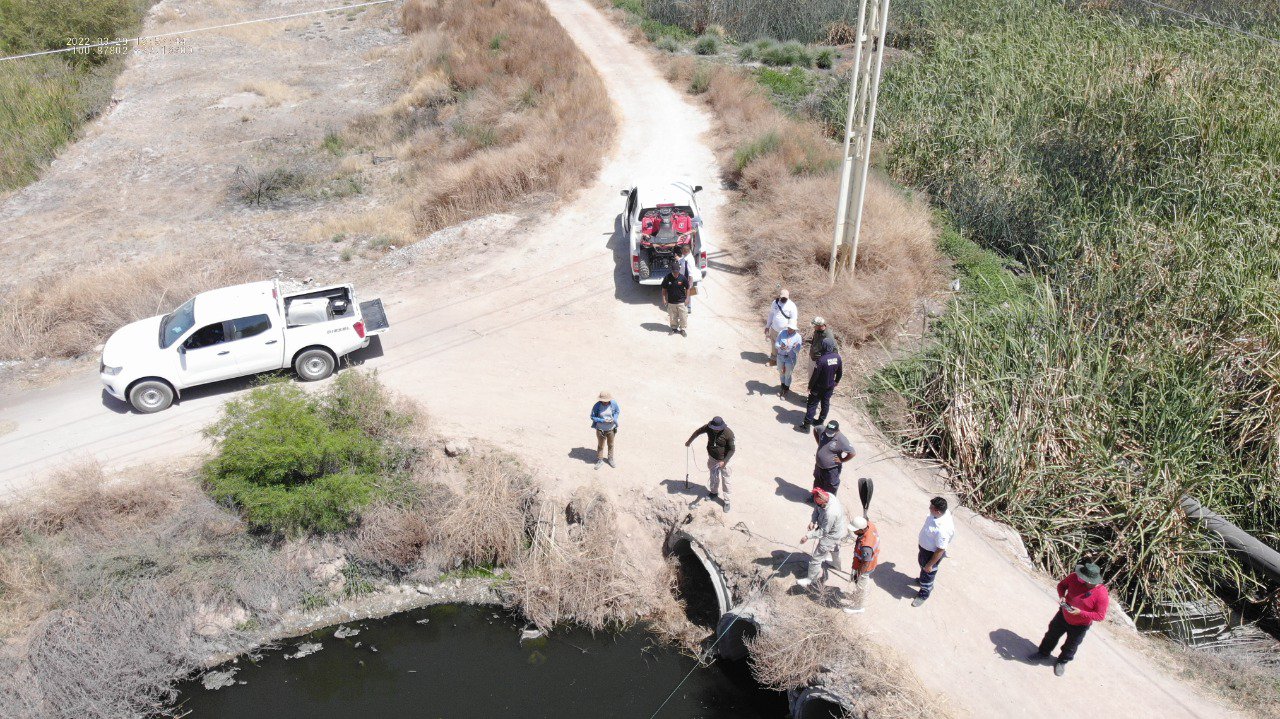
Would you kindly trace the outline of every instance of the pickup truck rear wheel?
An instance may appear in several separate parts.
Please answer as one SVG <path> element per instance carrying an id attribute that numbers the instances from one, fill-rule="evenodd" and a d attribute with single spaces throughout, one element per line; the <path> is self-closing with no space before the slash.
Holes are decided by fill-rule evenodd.
<path id="1" fill-rule="evenodd" d="M 155 413 L 168 408 L 172 404 L 174 397 L 173 389 L 165 382 L 157 380 L 146 380 L 137 383 L 129 390 L 128 395 L 129 403 L 137 412 L 145 414 Z"/>
<path id="2" fill-rule="evenodd" d="M 333 355 L 325 349 L 313 348 L 301 352 L 294 361 L 294 368 L 299 378 L 305 381 L 316 381 L 324 379 L 333 374 L 336 365 L 336 361 Z"/>

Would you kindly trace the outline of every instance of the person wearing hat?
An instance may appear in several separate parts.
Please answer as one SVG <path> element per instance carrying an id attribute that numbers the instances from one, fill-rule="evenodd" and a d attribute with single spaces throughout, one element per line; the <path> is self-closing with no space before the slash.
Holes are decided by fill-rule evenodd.
<path id="1" fill-rule="evenodd" d="M 815 454 L 814 481 L 813 488 L 823 490 L 833 495 L 837 493 L 840 482 L 840 476 L 843 464 L 853 459 L 855 455 L 854 447 L 839 429 L 839 421 L 832 420 L 823 428 L 814 428 L 813 435 L 818 447 Z"/>
<path id="2" fill-rule="evenodd" d="M 812 325 L 814 329 L 813 335 L 809 341 L 810 347 L 810 360 L 816 363 L 819 358 L 823 353 L 823 340 L 830 338 L 838 350 L 838 341 L 833 331 L 829 328 L 825 319 L 821 316 L 817 316 L 812 319 Z"/>
<path id="3" fill-rule="evenodd" d="M 794 302 L 789 299 L 789 291 L 785 288 L 781 288 L 771 305 L 765 321 L 764 333 L 769 341 L 770 352 L 769 357 L 769 366 L 776 364 L 778 351 L 776 344 L 780 333 L 787 328 L 796 329 L 798 325 L 798 310 Z"/>
<path id="4" fill-rule="evenodd" d="M 609 392 L 603 391 L 598 395 L 598 400 L 592 407 L 590 418 L 597 437 L 597 459 L 595 463 L 595 469 L 599 469 L 603 463 L 607 463 L 610 467 L 616 467 L 614 460 L 614 442 L 620 418 L 620 408 Z M 605 453 L 606 443 L 608 450 L 607 457 Z"/>
<path id="5" fill-rule="evenodd" d="M 816 425 L 823 425 L 829 412 L 831 398 L 837 385 L 842 377 L 842 360 L 836 349 L 835 339 L 826 336 L 822 341 L 822 353 L 814 363 L 808 386 L 808 395 L 804 420 L 798 429 L 806 432 Z"/>
<path id="6" fill-rule="evenodd" d="M 933 589 L 940 562 L 944 559 L 955 532 L 953 517 L 948 511 L 948 503 L 944 497 L 935 497 L 930 500 L 929 511 L 918 537 L 918 562 L 921 568 L 918 580 L 920 588 L 917 596 L 912 603 L 913 608 L 924 604 L 931 594 Z"/>
<path id="7" fill-rule="evenodd" d="M 1077 650 L 1090 626 L 1105 619 L 1109 603 L 1109 593 L 1097 563 L 1088 562 L 1078 565 L 1073 573 L 1068 575 L 1057 584 L 1059 607 L 1037 649 L 1028 659 L 1037 662 L 1049 658 L 1064 633 L 1066 637 L 1054 666 L 1055 676 L 1063 676 L 1067 663 L 1074 659 Z"/>
<path id="8" fill-rule="evenodd" d="M 683 263 L 677 261 L 672 263 L 670 273 L 661 281 L 661 296 L 667 310 L 672 334 L 679 332 L 682 336 L 687 336 L 688 309 L 685 303 L 688 297 L 690 286 L 690 280 L 683 270 Z"/>
<path id="9" fill-rule="evenodd" d="M 810 539 L 817 540 L 816 547 L 811 554 L 806 577 L 796 581 L 800 587 L 808 587 L 821 575 L 825 581 L 825 565 L 829 564 L 833 568 L 839 568 L 839 544 L 847 535 L 848 527 L 843 508 L 838 498 L 818 488 L 814 492 L 815 505 L 808 528 L 808 533 L 801 538 L 800 542 L 802 546 Z"/>
<path id="10" fill-rule="evenodd" d="M 730 511 L 729 492 L 729 481 L 731 474 L 729 463 L 736 450 L 734 433 L 720 416 L 715 416 L 710 422 L 694 431 L 685 444 L 687 448 L 700 435 L 706 434 L 707 440 L 707 465 L 709 472 L 709 496 L 714 500 L 721 501 L 725 512 Z"/>
<path id="11" fill-rule="evenodd" d="M 878 564 L 879 553 L 880 549 L 877 527 L 864 516 L 855 516 L 850 522 L 849 529 L 856 537 L 852 567 L 854 571 L 854 584 L 859 583 L 862 575 L 870 573 Z"/>

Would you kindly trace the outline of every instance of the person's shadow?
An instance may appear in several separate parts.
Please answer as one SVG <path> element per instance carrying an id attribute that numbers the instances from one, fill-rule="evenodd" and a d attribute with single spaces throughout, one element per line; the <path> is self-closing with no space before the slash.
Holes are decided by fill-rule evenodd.
<path id="1" fill-rule="evenodd" d="M 798 578 L 806 574 L 810 555 L 804 551 L 789 552 L 785 550 L 773 550 L 770 556 L 757 558 L 752 561 L 755 564 L 776 570 L 777 575 L 781 577 L 789 576 Z"/>
<path id="2" fill-rule="evenodd" d="M 741 358 L 748 361 L 761 364 L 765 364 L 769 361 L 769 356 L 761 352 L 756 352 L 744 351 L 739 354 Z"/>
<path id="3" fill-rule="evenodd" d="M 579 447 L 570 450 L 568 456 L 572 459 L 576 459 L 587 463 L 594 464 L 597 460 L 596 450 L 584 447 Z"/>
<path id="4" fill-rule="evenodd" d="M 644 329 L 653 332 L 657 332 L 670 334 L 671 328 L 669 325 L 655 322 L 645 322 L 640 325 Z"/>
<path id="5" fill-rule="evenodd" d="M 787 481 L 781 477 L 775 477 L 774 479 L 778 486 L 775 490 L 775 495 L 780 496 L 789 501 L 800 503 L 807 503 L 811 496 L 811 491 Z"/>
<path id="6" fill-rule="evenodd" d="M 1036 664 L 1027 658 L 1038 649 L 1038 645 L 1010 630 L 1001 628 L 990 632 L 989 637 L 997 654 L 1002 658 L 1009 661 L 1016 661 L 1027 664 Z"/>
<path id="7" fill-rule="evenodd" d="M 779 423 L 793 425 L 799 425 L 805 418 L 805 412 L 797 409 L 789 409 L 780 405 L 776 405 L 773 407 Z"/>
<path id="8" fill-rule="evenodd" d="M 703 485 L 693 482 L 686 484 L 684 480 L 674 480 L 666 479 L 659 483 L 664 486 L 669 494 L 679 494 L 698 497 L 706 496 L 707 492 Z"/>
<path id="9" fill-rule="evenodd" d="M 868 575 L 880 589 L 897 599 L 905 599 L 917 596 L 918 591 L 910 585 L 915 577 L 897 571 L 896 566 L 893 562 L 882 562 Z"/>
<path id="10" fill-rule="evenodd" d="M 749 395 L 777 395 L 781 392 L 777 386 L 768 384 L 755 380 L 748 380 L 745 385 Z"/>

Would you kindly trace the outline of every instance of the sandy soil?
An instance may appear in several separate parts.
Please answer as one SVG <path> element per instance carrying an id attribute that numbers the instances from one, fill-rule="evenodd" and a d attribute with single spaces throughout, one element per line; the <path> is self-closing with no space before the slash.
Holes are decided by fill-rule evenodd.
<path id="1" fill-rule="evenodd" d="M 109 109 L 85 128 L 83 139 L 63 151 L 39 181 L 0 198 L 0 262 L 21 272 L 7 273 L 0 286 L 79 267 L 191 250 L 212 254 L 237 250 L 259 260 L 264 271 L 301 279 L 314 275 L 318 279 L 348 271 L 337 247 L 312 232 L 328 219 L 376 208 L 388 199 L 369 192 L 334 198 L 348 176 L 367 186 L 394 170 L 394 161 L 374 166 L 368 154 L 350 159 L 341 172 L 320 144 L 326 133 L 388 103 L 401 87 L 397 52 L 407 46 L 396 22 L 397 4 L 194 34 L 145 44 L 117 80 Z M 153 10 L 144 29 L 147 35 L 324 8 L 317 0 L 163 0 Z M 233 198 L 237 165 L 259 171 L 285 166 L 315 173 L 313 189 L 269 207 L 250 206 Z"/>
<path id="2" fill-rule="evenodd" d="M 597 484 L 631 508 L 645 495 L 688 502 L 698 496 L 706 475 L 693 467 L 694 489 L 684 490 L 686 436 L 713 415 L 722 415 L 738 435 L 730 524 L 741 521 L 764 538 L 746 544 L 766 559 L 798 540 L 810 513 L 802 499 L 811 482 L 812 439 L 790 428 L 802 415 L 800 398 L 777 396 L 775 372 L 764 365 L 763 309 L 748 305 L 741 263 L 730 248 L 717 253 L 704 293 L 697 299 L 688 339 L 669 334 L 654 290 L 632 284 L 617 223 L 621 187 L 683 176 L 708 186 L 703 213 L 709 230 L 726 239 L 732 233 L 719 224 L 718 168 L 706 137 L 710 120 L 666 83 L 645 55 L 585 0 L 548 0 L 549 6 L 603 75 L 620 118 L 620 137 L 597 182 L 533 227 L 520 228 L 516 245 L 487 253 L 463 254 L 445 265 L 418 263 L 396 268 L 377 284 L 394 327 L 379 351 L 364 359 L 392 388 L 424 403 L 445 433 L 487 438 L 523 458 L 564 494 L 583 484 Z M 1224 717 L 1232 712 L 1169 676 L 1117 635 L 1128 630 L 1104 625 L 1091 632 L 1065 678 L 1018 661 L 1038 640 L 1056 605 L 1052 581 L 1012 557 L 1006 540 L 960 515 L 954 551 L 942 566 L 935 595 L 922 609 L 911 608 L 906 583 L 915 572 L 915 537 L 931 493 L 932 473 L 885 447 L 853 408 L 843 404 L 832 413 L 849 426 L 861 458 L 844 475 L 874 477 L 878 490 L 872 512 L 882 531 L 883 553 L 866 614 L 847 616 L 861 632 L 902 652 L 928 687 L 942 693 L 958 713 L 974 717 L 1099 716 Z M 196 453 L 206 448 L 198 431 L 215 417 L 221 403 L 243 391 L 249 382 L 231 382 L 188 393 L 180 404 L 159 415 L 137 416 L 101 393 L 91 372 L 50 388 L 0 397 L 0 422 L 17 425 L 0 439 L 0 489 L 21 493 L 52 467 L 89 455 L 113 467 Z M 599 390 L 610 389 L 622 407 L 617 469 L 593 470 L 594 439 L 586 416 Z M 43 206 L 46 217 L 62 217 L 77 211 L 70 195 Z M 114 142 L 107 132 L 89 142 Z M 715 514 L 705 501 L 697 512 Z"/>

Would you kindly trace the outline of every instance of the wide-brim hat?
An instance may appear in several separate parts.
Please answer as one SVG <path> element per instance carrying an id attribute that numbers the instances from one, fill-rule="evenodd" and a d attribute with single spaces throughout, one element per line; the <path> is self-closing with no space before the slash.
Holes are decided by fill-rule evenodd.
<path id="1" fill-rule="evenodd" d="M 613 400 L 611 393 L 607 391 L 602 391 L 599 395 L 599 400 L 608 402 Z"/>
<path id="2" fill-rule="evenodd" d="M 1075 573 L 1080 580 L 1093 585 L 1098 585 L 1103 583 L 1102 573 L 1098 565 L 1090 562 L 1086 562 L 1076 566 Z"/>
<path id="3" fill-rule="evenodd" d="M 819 316 L 815 316 L 812 321 L 812 325 L 815 326 L 825 325 L 826 321 L 823 317 Z"/>
<path id="4" fill-rule="evenodd" d="M 708 424 L 708 429 L 716 431 L 724 430 L 727 426 L 722 418 L 716 415 Z"/>

